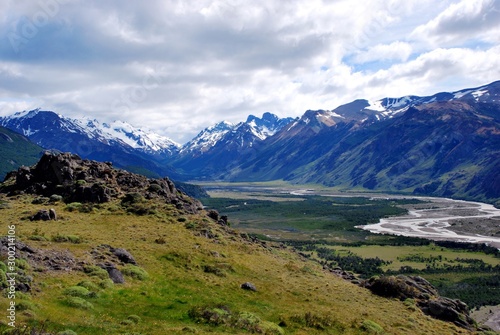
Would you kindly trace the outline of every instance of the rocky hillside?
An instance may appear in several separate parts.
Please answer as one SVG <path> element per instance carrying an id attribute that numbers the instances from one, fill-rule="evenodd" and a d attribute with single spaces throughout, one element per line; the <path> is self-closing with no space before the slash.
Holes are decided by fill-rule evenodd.
<path id="1" fill-rule="evenodd" d="M 150 179 L 113 168 L 110 164 L 84 160 L 75 155 L 46 153 L 35 166 L 11 172 L 0 188 L 0 213 L 3 223 L 9 227 L 9 236 L 0 239 L 0 290 L 12 293 L 9 298 L 0 300 L 0 309 L 6 311 L 9 306 L 15 306 L 15 327 L 31 324 L 30 334 L 226 334 L 252 333 L 261 334 L 471 334 L 476 331 L 463 304 L 440 299 L 420 280 L 419 286 L 429 291 L 417 293 L 416 289 L 399 284 L 385 287 L 375 279 L 367 283 L 351 281 L 350 275 L 340 271 L 331 272 L 312 260 L 304 258 L 283 244 L 260 241 L 229 228 L 231 218 L 221 217 L 216 211 L 204 212 L 199 202 L 178 191 L 168 179 Z M 5 263 L 9 250 L 15 250 L 15 264 Z M 0 323 L 0 331 L 11 328 L 3 319 Z M 405 299 L 397 291 L 398 286 L 402 288 Z"/>
<path id="2" fill-rule="evenodd" d="M 200 202 L 177 190 L 173 182 L 167 178 L 159 179 L 152 179 L 123 170 L 113 168 L 110 162 L 104 163 L 81 159 L 78 155 L 68 153 L 56 154 L 46 151 L 38 163 L 32 167 L 22 167 L 8 174 L 3 184 L 0 188 L 0 192 L 6 192 L 12 195 L 25 193 L 47 197 L 59 196 L 67 203 L 75 202 L 88 203 L 103 203 L 119 199 L 131 199 L 135 197 L 142 197 L 146 199 L 158 199 L 195 214 L 202 206 Z"/>

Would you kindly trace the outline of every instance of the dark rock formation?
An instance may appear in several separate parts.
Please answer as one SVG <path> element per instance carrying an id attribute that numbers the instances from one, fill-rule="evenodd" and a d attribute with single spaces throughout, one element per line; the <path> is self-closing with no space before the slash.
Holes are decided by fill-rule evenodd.
<path id="1" fill-rule="evenodd" d="M 428 281 L 421 277 L 417 276 L 409 276 L 399 275 L 397 276 L 392 276 L 374 277 L 364 282 L 363 286 L 369 289 L 375 294 L 385 297 L 393 298 L 397 298 L 401 300 L 414 299 L 418 307 L 426 314 L 440 320 L 451 322 L 458 326 L 471 330 L 476 328 L 475 323 L 470 315 L 466 304 L 461 301 L 439 296 L 437 291 Z"/>
<path id="2" fill-rule="evenodd" d="M 50 219 L 56 221 L 57 219 L 57 215 L 55 209 L 51 208 L 49 211 L 49 215 Z"/>
<path id="3" fill-rule="evenodd" d="M 121 271 L 117 269 L 114 265 L 110 264 L 107 265 L 102 267 L 108 272 L 108 274 L 110 279 L 116 284 L 120 284 L 125 283 L 125 280 Z"/>
<path id="4" fill-rule="evenodd" d="M 242 283 L 240 287 L 245 290 L 256 291 L 257 291 L 257 289 L 254 284 L 253 284 L 249 282 Z"/>
<path id="5" fill-rule="evenodd" d="M 121 248 L 117 248 L 117 249 L 112 250 L 113 254 L 121 261 L 126 264 L 130 264 L 137 265 L 137 264 L 133 256 L 126 250 Z"/>
<path id="6" fill-rule="evenodd" d="M 33 221 L 40 221 L 38 220 L 47 221 L 51 219 L 51 218 L 48 210 L 39 210 L 36 214 L 30 217 L 30 220 Z"/>
<path id="7" fill-rule="evenodd" d="M 45 152 L 39 162 L 34 167 L 22 167 L 8 174 L 3 184 L 0 188 L 0 193 L 6 193 L 10 195 L 15 195 L 25 193 L 49 197 L 55 194 L 62 196 L 63 200 L 68 203 L 72 202 L 91 203 L 103 203 L 122 198 L 127 194 L 138 193 L 145 199 L 156 199 L 173 205 L 177 208 L 190 213 L 196 213 L 202 208 L 202 204 L 174 187 L 174 183 L 167 178 L 159 179 L 152 179 L 123 170 L 114 169 L 109 162 L 105 163 L 81 159 L 79 156 L 68 153 L 57 153 Z"/>

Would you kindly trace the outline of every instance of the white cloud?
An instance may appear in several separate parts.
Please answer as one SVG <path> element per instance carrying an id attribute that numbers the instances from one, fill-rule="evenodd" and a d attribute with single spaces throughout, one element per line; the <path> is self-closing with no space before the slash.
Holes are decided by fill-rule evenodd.
<path id="1" fill-rule="evenodd" d="M 224 119 L 235 122 L 246 119 L 247 115 L 273 112 L 281 116 L 299 116 L 307 109 L 332 108 L 356 98 L 378 98 L 456 88 L 455 82 L 470 86 L 498 79 L 498 39 L 492 32 L 496 29 L 488 9 L 497 8 L 497 1 L 474 2 L 470 9 L 464 2 L 448 0 L 437 2 L 430 0 L 353 1 L 345 0 L 278 1 L 204 0 L 193 2 L 152 0 L 147 2 L 119 1 L 42 0 L 38 2 L 7 1 L 0 16 L 0 36 L 5 42 L 14 33 L 20 37 L 17 52 L 10 43 L 0 44 L 0 115 L 10 114 L 16 108 L 27 109 L 41 107 L 71 116 L 85 114 L 107 123 L 116 119 L 155 130 L 180 142 L 187 141 L 204 127 Z M 456 26 L 467 17 L 473 18 L 464 33 L 472 47 L 444 45 L 460 32 Z M 46 22 L 28 36 L 24 34 L 47 3 L 55 3 Z M 474 14 L 477 6 L 488 23 L 480 24 L 480 14 Z M 491 43 L 487 47 L 477 48 L 475 41 Z M 369 71 L 362 67 L 366 64 L 373 65 Z M 429 47 L 430 38 L 436 46 Z"/>
<path id="2" fill-rule="evenodd" d="M 489 42 L 499 41 L 500 21 L 500 0 L 463 0 L 459 2 L 451 4 L 448 8 L 431 21 L 417 27 L 413 32 L 413 36 L 428 39 L 433 43 L 451 43 L 460 44 L 466 42 L 471 39 L 478 39 L 485 40 Z"/>

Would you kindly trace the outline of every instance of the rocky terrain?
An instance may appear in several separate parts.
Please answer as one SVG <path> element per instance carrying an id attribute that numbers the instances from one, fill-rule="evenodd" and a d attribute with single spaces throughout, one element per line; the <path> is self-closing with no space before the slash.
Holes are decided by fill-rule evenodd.
<path id="1" fill-rule="evenodd" d="M 189 212 L 195 213 L 200 210 L 202 206 L 200 202 L 189 197 L 184 193 L 176 189 L 174 183 L 167 178 L 159 179 L 152 179 L 123 170 L 114 169 L 111 163 L 104 163 L 81 159 L 78 155 L 66 153 L 60 154 L 54 154 L 50 152 L 46 152 L 34 167 L 22 167 L 8 174 L 0 188 L 0 192 L 12 195 L 25 193 L 48 197 L 62 197 L 65 202 L 98 203 L 103 203 L 123 198 L 125 202 L 134 201 L 134 198 L 141 197 L 148 199 L 160 199 L 167 203 L 172 204 Z"/>

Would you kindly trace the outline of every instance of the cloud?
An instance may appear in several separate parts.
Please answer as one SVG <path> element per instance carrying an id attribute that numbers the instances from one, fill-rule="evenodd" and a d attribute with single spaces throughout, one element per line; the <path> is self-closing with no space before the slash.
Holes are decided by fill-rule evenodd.
<path id="1" fill-rule="evenodd" d="M 496 27 L 491 18 L 492 9 L 497 8 L 497 1 L 473 2 L 488 23 L 479 24 L 480 15 L 460 1 L 402 0 L 381 1 L 324 0 L 298 1 L 258 0 L 251 2 L 240 0 L 202 0 L 194 2 L 152 0 L 147 2 L 123 1 L 42 0 L 35 2 L 3 0 L 0 19 L 0 87 L 0 115 L 7 115 L 18 110 L 41 107 L 70 116 L 86 115 L 107 123 L 118 118 L 137 126 L 150 128 L 179 142 L 187 142 L 203 128 L 224 119 L 235 122 L 245 120 L 248 114 L 260 115 L 265 112 L 273 112 L 283 117 L 301 115 L 306 109 L 333 108 L 354 98 L 378 98 L 430 91 L 455 83 L 467 82 L 483 84 L 499 72 L 490 64 L 497 64 L 496 47 L 500 42 L 493 38 Z M 459 12 L 469 13 L 477 24 L 470 23 L 464 33 L 475 48 L 446 45 L 459 31 L 450 22 L 460 23 Z M 477 49 L 475 41 L 489 41 L 487 46 Z"/>
<path id="2" fill-rule="evenodd" d="M 498 34 L 500 31 L 500 0 L 463 0 L 459 2 L 451 4 L 448 8 L 431 21 L 419 26 L 414 30 L 413 35 L 420 38 L 428 39 L 433 43 L 463 43 L 471 39 L 482 39 L 490 42 L 499 41 Z"/>

